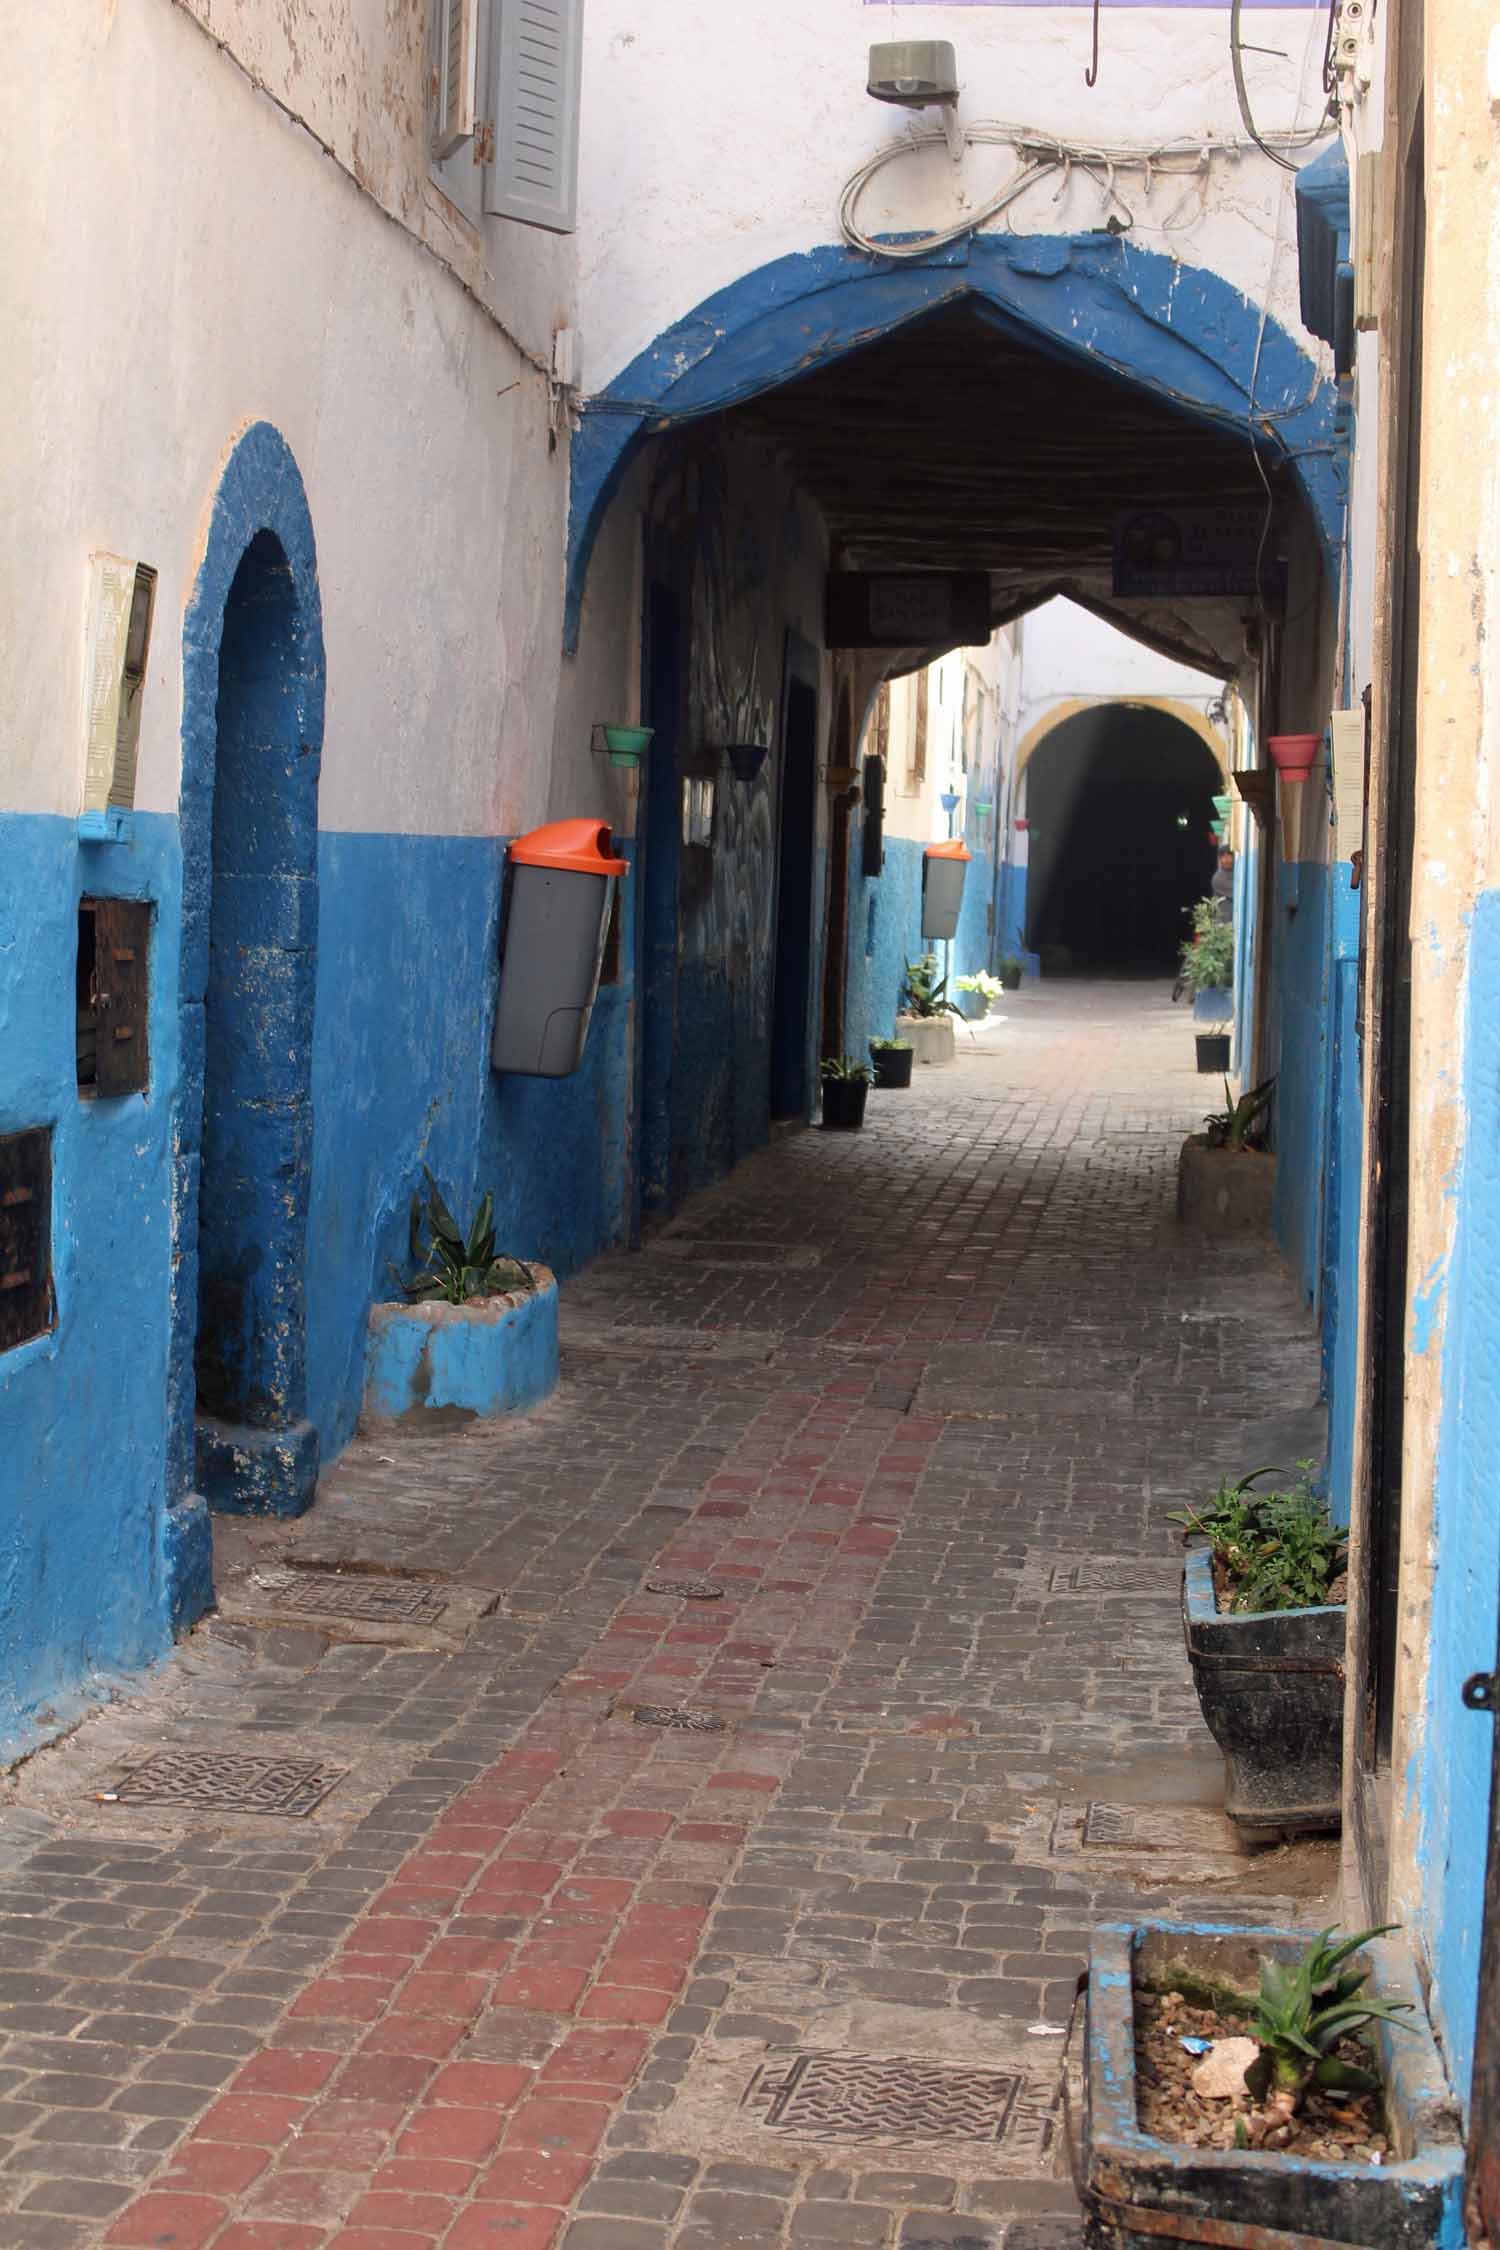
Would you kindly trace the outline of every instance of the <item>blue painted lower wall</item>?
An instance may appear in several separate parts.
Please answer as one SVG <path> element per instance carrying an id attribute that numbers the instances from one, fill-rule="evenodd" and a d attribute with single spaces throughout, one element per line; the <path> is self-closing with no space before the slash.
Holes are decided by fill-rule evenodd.
<path id="1" fill-rule="evenodd" d="M 1463 1707 L 1459 1691 L 1467 1675 L 1495 1667 L 1500 1596 L 1500 1483 L 1495 1468 L 1500 1441 L 1500 893 L 1491 891 L 1476 901 L 1469 937 L 1465 1079 L 1466 1137 L 1458 1181 L 1455 1243 L 1447 1280 L 1442 1372 L 1443 1405 L 1435 1479 L 1432 1549 L 1436 1559 L 1426 1706 L 1415 1770 L 1404 1778 L 1421 1806 L 1419 1930 L 1432 1972 L 1431 2001 L 1457 2091 L 1466 2099 L 1473 2066 L 1482 1903 L 1490 1812 L 1491 1719 Z M 1423 1338 L 1413 1334 L 1407 1348 L 1420 1354 Z"/>
<path id="2" fill-rule="evenodd" d="M 1277 1167 L 1273 1225 L 1310 1308 L 1319 1304 L 1323 1253 L 1322 1214 L 1330 1048 L 1328 1001 L 1328 869 L 1320 863 L 1300 862 L 1280 868 L 1274 954 L 1279 1050 L 1275 1119 Z"/>
<path id="3" fill-rule="evenodd" d="M 163 1651 L 169 1638 L 161 1545 L 171 1250 L 172 1093 L 178 1074 L 175 933 L 181 916 L 176 822 L 137 814 L 131 843 L 81 848 L 71 819 L 0 815 L 0 1133 L 52 1124 L 55 1328 L 0 1356 L 0 1757 L 53 1728 L 104 1675 L 145 1664 Z M 157 901 L 151 947 L 152 1074 L 148 1092 L 102 1101 L 79 1099 L 75 1061 L 75 976 L 78 900 L 95 892 Z"/>
<path id="4" fill-rule="evenodd" d="M 182 933 L 180 838 L 175 818 L 137 814 L 131 843 L 81 847 L 71 819 L 0 815 L 0 1132 L 52 1123 L 56 1329 L 0 1356 L 0 1753 L 45 1735 L 98 1676 L 137 1668 L 165 1651 L 183 1584 L 206 1559 L 181 1509 L 168 1510 L 174 1112 L 183 1076 L 178 1000 Z M 408 1199 L 428 1164 L 463 1217 L 491 1187 L 501 1245 L 567 1274 L 627 1231 L 634 917 L 627 912 L 619 982 L 600 988 L 582 1069 L 563 1081 L 496 1078 L 488 1064 L 504 844 L 496 839 L 324 834 L 318 839 L 319 937 L 312 1070 L 313 1156 L 307 1242 L 307 1405 L 327 1464 L 352 1435 L 361 1405 L 368 1306 L 393 1292 L 386 1260 L 405 1260 Z M 74 1053 L 78 898 L 94 892 L 156 901 L 151 953 L 151 1082 L 147 1094 L 100 1101 L 79 1098 Z"/>

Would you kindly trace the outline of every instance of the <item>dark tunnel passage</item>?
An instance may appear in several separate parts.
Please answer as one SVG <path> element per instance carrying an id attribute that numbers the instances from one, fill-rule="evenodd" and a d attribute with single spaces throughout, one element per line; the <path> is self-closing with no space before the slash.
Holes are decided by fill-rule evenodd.
<path id="1" fill-rule="evenodd" d="M 1209 747 L 1188 725 L 1154 708 L 1115 704 L 1084 711 L 1062 722 L 1036 749 L 1027 768 L 1028 851 L 1027 945 L 1043 955 L 1044 972 L 1156 976 L 1174 973 L 1179 947 L 1188 930 L 1187 909 L 1207 892 L 1215 867 L 1213 795 L 1225 785 Z"/>

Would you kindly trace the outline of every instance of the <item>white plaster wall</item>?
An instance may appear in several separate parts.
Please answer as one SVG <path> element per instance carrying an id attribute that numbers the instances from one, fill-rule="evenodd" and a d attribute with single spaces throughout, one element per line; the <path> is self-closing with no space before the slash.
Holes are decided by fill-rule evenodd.
<path id="1" fill-rule="evenodd" d="M 1200 712 L 1226 692 L 1222 681 L 1154 652 L 1080 606 L 1065 599 L 1054 599 L 1033 610 L 1026 619 L 1020 686 L 1019 721 L 1024 734 L 1055 705 L 1078 698 L 1120 699 L 1134 696 L 1174 699 Z"/>
<path id="2" fill-rule="evenodd" d="M 1098 86 L 1085 89 L 1091 17 L 1087 6 L 870 6 L 855 0 L 736 0 L 733 7 L 685 14 L 678 0 L 589 0 L 586 20 L 580 194 L 580 312 L 583 388 L 597 392 L 669 323 L 726 283 L 784 254 L 838 241 L 837 204 L 844 181 L 880 147 L 903 133 L 907 116 L 865 94 L 867 47 L 876 39 L 944 37 L 957 49 L 961 122 L 1002 121 L 1076 138 L 1151 144 L 1179 138 L 1245 141 L 1231 86 L 1227 7 L 1105 9 Z M 1149 193 L 1139 173 L 1118 183 L 1136 218 L 1130 239 L 1221 273 L 1258 299 L 1265 297 L 1310 351 L 1326 356 L 1298 325 L 1290 176 L 1250 150 L 1216 157 L 1206 178 L 1158 181 Z M 1324 15 L 1315 9 L 1254 9 L 1245 38 L 1285 56 L 1246 54 L 1246 72 L 1261 131 L 1310 126 L 1320 114 Z M 860 208 L 869 230 L 923 229 L 961 215 L 951 163 L 942 153 L 904 159 Z M 1014 210 L 1016 231 L 1065 232 L 1103 223 L 1101 189 L 1078 172 L 1060 198 L 1049 181 Z M 1010 173 L 1010 151 L 986 146 L 968 153 L 960 182 L 972 205 Z"/>
<path id="3" fill-rule="evenodd" d="M 274 423 L 292 448 L 307 486 L 319 556 L 329 682 L 320 812 L 324 827 L 428 833 L 510 831 L 544 815 L 556 685 L 567 448 L 549 451 L 547 385 L 458 278 L 267 101 L 174 0 L 59 1 L 14 25 L 0 124 L 10 156 L 8 334 L 0 418 L 0 483 L 13 536 L 0 563 L 0 609 L 8 636 L 9 723 L 0 751 L 0 803 L 29 812 L 76 813 L 82 776 L 82 670 L 86 557 L 95 547 L 150 561 L 161 573 L 143 720 L 138 805 L 172 811 L 178 799 L 182 626 L 222 465 L 239 431 L 258 418 Z"/>

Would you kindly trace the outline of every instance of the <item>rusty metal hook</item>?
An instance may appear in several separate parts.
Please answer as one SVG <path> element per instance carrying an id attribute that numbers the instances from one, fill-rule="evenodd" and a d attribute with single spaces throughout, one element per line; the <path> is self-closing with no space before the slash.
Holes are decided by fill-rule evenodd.
<path id="1" fill-rule="evenodd" d="M 1101 0 L 1093 0 L 1092 25 L 1092 58 L 1085 75 L 1086 88 L 1092 89 L 1097 82 L 1099 66 L 1100 30 L 1100 18 Z"/>

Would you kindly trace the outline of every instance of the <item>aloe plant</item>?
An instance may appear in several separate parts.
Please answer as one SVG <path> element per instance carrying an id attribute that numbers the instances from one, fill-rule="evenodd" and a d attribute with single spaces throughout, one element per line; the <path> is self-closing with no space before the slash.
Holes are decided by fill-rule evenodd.
<path id="1" fill-rule="evenodd" d="M 534 1276 L 524 1260 L 496 1256 L 492 1193 L 486 1192 L 468 1232 L 460 1228 L 426 1165 L 422 1171 L 427 1190 L 425 1217 L 427 1240 L 423 1240 L 424 1210 L 421 1196 L 412 1194 L 409 1224 L 409 1254 L 416 1271 L 409 1282 L 392 1266 L 390 1270 L 406 1297 L 413 1301 L 441 1301 L 458 1305 L 512 1288 L 534 1286 Z"/>
<path id="2" fill-rule="evenodd" d="M 939 977 L 939 962 L 935 955 L 928 954 L 906 963 L 903 993 L 904 1012 L 913 1018 L 927 1019 L 946 1014 L 958 1016 L 961 1012 L 956 1004 L 946 998 L 947 976 Z"/>
<path id="3" fill-rule="evenodd" d="M 1379 2082 L 1371 2072 L 1338 2056 L 1334 2051 L 1345 2038 L 1377 2020 L 1404 2029 L 1401 2019 L 1413 2004 L 1382 1999 L 1362 1992 L 1370 1970 L 1346 1965 L 1360 1948 L 1397 1925 L 1383 1925 L 1334 1943 L 1335 1929 L 1325 1929 L 1294 1965 L 1267 1957 L 1262 1960 L 1258 1995 L 1251 2012 L 1251 2030 L 1260 2047 L 1267 2074 L 1264 2115 L 1272 2125 L 1290 2120 L 1311 2086 L 1355 2092 L 1377 2091 Z"/>

